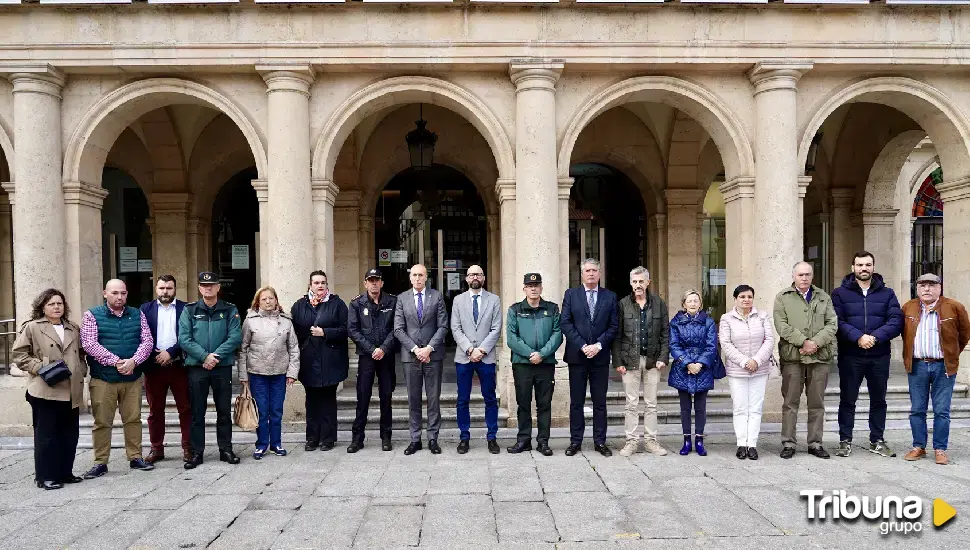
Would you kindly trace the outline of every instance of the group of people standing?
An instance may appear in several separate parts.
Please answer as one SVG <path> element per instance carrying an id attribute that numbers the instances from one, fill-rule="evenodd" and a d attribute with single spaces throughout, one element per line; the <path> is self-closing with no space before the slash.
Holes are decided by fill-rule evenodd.
<path id="1" fill-rule="evenodd" d="M 306 392 L 306 451 L 333 450 L 337 440 L 337 386 L 349 376 L 348 337 L 358 352 L 357 407 L 348 454 L 362 449 L 374 381 L 379 386 L 381 450 L 392 451 L 391 397 L 396 385 L 395 352 L 403 365 L 409 408 L 409 456 L 423 449 L 422 412 L 426 402 L 428 450 L 439 455 L 440 395 L 447 332 L 451 329 L 456 345 L 458 454 L 470 450 L 470 392 L 477 374 L 485 405 L 487 451 L 499 454 L 496 362 L 503 320 L 499 297 L 484 289 L 485 272 L 476 264 L 466 270 L 467 291 L 454 299 L 450 321 L 442 294 L 427 286 L 427 269 L 419 263 L 410 269 L 411 289 L 397 296 L 383 292 L 383 275 L 376 267 L 365 274 L 365 291 L 347 304 L 331 291 L 324 271 L 311 272 L 306 293 L 285 312 L 273 287 L 260 287 L 243 322 L 235 306 L 219 299 L 220 277 L 211 271 L 199 274 L 199 301 L 188 304 L 176 299 L 176 279 L 166 274 L 156 280 L 156 299 L 137 308 L 128 306 L 125 282 L 111 279 L 104 287 L 104 304 L 84 312 L 80 326 L 69 320 L 70 309 L 61 291 L 50 288 L 37 297 L 13 347 L 13 362 L 28 373 L 26 398 L 32 407 L 35 445 L 35 476 L 38 487 L 51 490 L 107 473 L 115 413 L 120 411 L 130 469 L 147 471 L 164 458 L 165 409 L 170 390 L 178 412 L 185 469 L 202 465 L 209 392 L 215 404 L 219 459 L 234 465 L 241 461 L 232 450 L 231 390 L 233 365 L 260 410 L 254 459 L 288 454 L 281 441 L 283 405 L 287 388 L 299 379 Z M 597 259 L 582 261 L 582 286 L 566 290 L 561 307 L 542 298 L 542 274 L 525 273 L 522 299 L 504 313 L 517 405 L 518 436 L 508 453 L 532 451 L 532 400 L 536 405 L 538 453 L 552 456 L 549 444 L 557 351 L 565 340 L 564 360 L 568 364 L 570 440 L 564 454 L 571 457 L 583 449 L 587 389 L 592 402 L 594 450 L 608 457 L 606 397 L 611 365 L 621 376 L 626 396 L 623 457 L 639 452 L 667 455 L 657 438 L 657 395 L 662 370 L 669 367 L 668 384 L 679 392 L 684 444 L 679 453 L 705 455 L 706 400 L 716 378 L 728 377 L 739 458 L 756 460 L 761 418 L 777 333 L 783 405 L 782 459 L 795 455 L 797 410 L 803 391 L 808 399 L 808 453 L 821 458 L 831 457 L 823 447 L 824 395 L 831 363 L 837 355 L 840 384 L 838 457 L 851 456 L 856 404 L 863 379 L 869 392 L 869 452 L 896 457 L 884 438 L 892 340 L 901 335 L 910 392 L 913 447 L 904 459 L 916 461 L 927 454 L 926 408 L 932 399 L 934 413 L 933 448 L 937 464 L 947 464 L 950 402 L 961 352 L 970 340 L 970 319 L 963 304 L 941 295 L 941 278 L 929 273 L 917 278 L 918 297 L 902 305 L 876 272 L 871 252 L 856 253 L 851 271 L 831 296 L 813 283 L 812 265 L 800 261 L 793 268 L 793 283 L 775 297 L 772 316 L 754 307 L 755 288 L 740 284 L 734 291 L 735 306 L 716 323 L 704 309 L 700 292 L 687 290 L 672 320 L 663 299 L 649 292 L 650 274 L 643 266 L 630 271 L 631 293 L 622 299 L 599 285 L 601 272 Z M 95 464 L 81 477 L 73 474 L 84 380 L 89 373 Z M 150 454 L 142 458 L 141 375 L 149 407 Z M 639 409 L 641 395 L 645 404 L 642 430 Z"/>

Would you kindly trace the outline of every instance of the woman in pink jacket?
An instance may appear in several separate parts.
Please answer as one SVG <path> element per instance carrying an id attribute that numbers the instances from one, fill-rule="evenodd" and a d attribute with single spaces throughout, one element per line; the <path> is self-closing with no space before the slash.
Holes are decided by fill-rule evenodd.
<path id="1" fill-rule="evenodd" d="M 738 448 L 736 455 L 738 459 L 758 460 L 756 447 L 759 434 L 764 400 L 774 345 L 774 333 L 771 317 L 753 307 L 754 290 L 751 286 L 741 284 L 734 291 L 735 307 L 721 317 L 719 329 L 719 340 L 722 350 L 733 403 L 733 419 Z"/>

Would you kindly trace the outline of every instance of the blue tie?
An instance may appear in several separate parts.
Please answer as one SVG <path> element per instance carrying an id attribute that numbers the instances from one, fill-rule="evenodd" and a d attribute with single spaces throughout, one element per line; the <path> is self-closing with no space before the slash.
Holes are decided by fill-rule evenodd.
<path id="1" fill-rule="evenodd" d="M 475 323 L 478 324 L 479 312 L 479 306 L 478 301 L 479 295 L 473 295 L 473 318 Z"/>
<path id="2" fill-rule="evenodd" d="M 417 314 L 420 321 L 423 317 L 423 292 L 419 292 L 417 295 L 418 300 L 417 309 Z"/>
<path id="3" fill-rule="evenodd" d="M 588 305 L 590 318 L 593 319 L 595 311 L 595 307 L 594 290 L 587 290 L 588 296 Z"/>

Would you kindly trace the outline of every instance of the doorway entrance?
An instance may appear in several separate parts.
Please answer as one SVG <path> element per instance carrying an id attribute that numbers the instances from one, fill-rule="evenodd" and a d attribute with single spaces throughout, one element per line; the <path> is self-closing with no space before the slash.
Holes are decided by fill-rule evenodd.
<path id="1" fill-rule="evenodd" d="M 242 319 L 246 316 L 257 288 L 257 267 L 256 246 L 259 227 L 259 208 L 256 193 L 251 181 L 257 177 L 257 169 L 251 168 L 238 173 L 225 183 L 215 199 L 212 212 L 211 245 L 213 271 L 219 274 L 221 281 L 221 298 L 235 305 Z"/>

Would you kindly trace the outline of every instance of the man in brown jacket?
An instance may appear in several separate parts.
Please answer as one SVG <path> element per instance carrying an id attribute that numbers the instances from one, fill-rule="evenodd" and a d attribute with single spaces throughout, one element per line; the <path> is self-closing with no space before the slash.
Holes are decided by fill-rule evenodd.
<path id="1" fill-rule="evenodd" d="M 955 300 L 941 296 L 942 287 L 940 278 L 934 274 L 923 274 L 917 280 L 917 297 L 904 304 L 903 353 L 911 400 L 910 422 L 913 435 L 913 448 L 904 458 L 909 461 L 918 460 L 926 455 L 927 433 L 926 414 L 928 402 L 931 397 L 934 409 L 934 426 L 933 441 L 936 463 L 942 465 L 948 464 L 947 449 L 949 432 L 951 399 L 959 363 L 959 355 L 970 340 L 970 321 L 966 308 Z"/>

